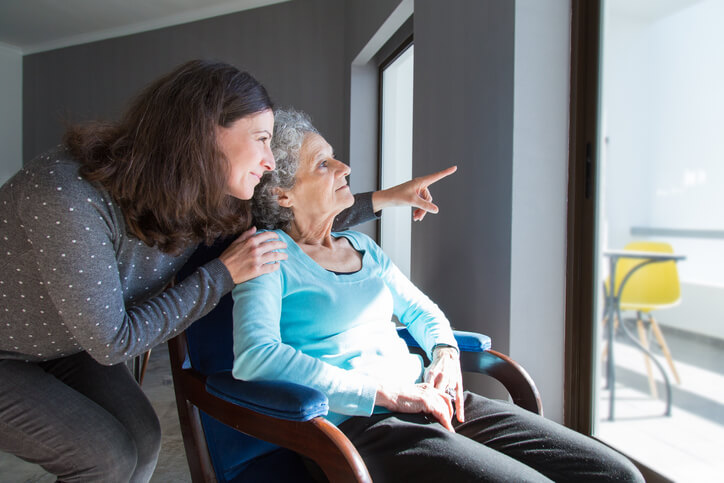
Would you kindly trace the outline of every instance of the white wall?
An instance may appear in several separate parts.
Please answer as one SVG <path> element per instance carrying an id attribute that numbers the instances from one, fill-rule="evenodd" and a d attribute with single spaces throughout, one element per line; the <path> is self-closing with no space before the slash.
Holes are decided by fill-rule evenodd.
<path id="1" fill-rule="evenodd" d="M 646 187 L 642 180 L 647 180 L 645 159 L 650 155 L 647 151 L 649 118 L 648 97 L 648 76 L 642 75 L 647 58 L 647 40 L 641 33 L 645 25 L 640 21 L 610 14 L 605 19 L 602 79 L 602 93 L 601 110 L 603 118 L 600 129 L 602 153 L 600 178 L 602 198 L 599 226 L 603 233 L 601 244 L 607 248 L 622 248 L 630 239 L 630 226 L 644 226 L 646 206 L 644 194 Z"/>
<path id="2" fill-rule="evenodd" d="M 0 107 L 0 147 L 0 184 L 2 184 L 22 166 L 22 55 L 20 51 L 6 45 L 0 44 Z"/>
<path id="3" fill-rule="evenodd" d="M 642 16 L 617 7 L 625 0 L 615 0 L 607 14 L 604 44 L 604 108 L 603 137 L 608 138 L 604 159 L 605 184 L 602 216 L 606 230 L 603 246 L 621 249 L 628 241 L 645 237 L 630 235 L 631 227 L 724 231 L 724 145 L 721 141 L 724 130 L 724 91 L 720 88 L 724 74 L 724 30 L 720 28 L 724 17 L 724 2 L 715 0 L 701 1 L 676 11 Z M 669 237 L 648 237 L 672 243 L 675 251 L 688 257 L 678 265 L 682 286 L 682 304 L 675 309 L 657 312 L 660 323 L 724 339 L 724 239 Z"/>
<path id="4" fill-rule="evenodd" d="M 374 58 L 377 53 L 393 36 L 413 13 L 414 5 L 413 0 L 380 0 L 373 2 L 366 0 L 347 0 L 346 5 L 345 41 L 347 62 L 349 66 L 349 107 L 348 111 L 349 123 L 349 151 L 348 158 L 352 173 L 350 177 L 350 187 L 354 193 L 377 190 L 378 186 L 377 146 L 378 140 L 378 100 L 379 90 L 378 67 Z M 375 238 L 377 231 L 376 221 L 370 221 L 354 228 Z"/>
<path id="5" fill-rule="evenodd" d="M 570 0 L 517 0 L 515 23 L 515 65 L 512 236 L 511 271 L 511 319 L 510 354 L 530 372 L 540 389 L 546 417 L 563 422 L 564 323 L 566 248 L 566 210 L 569 100 Z"/>

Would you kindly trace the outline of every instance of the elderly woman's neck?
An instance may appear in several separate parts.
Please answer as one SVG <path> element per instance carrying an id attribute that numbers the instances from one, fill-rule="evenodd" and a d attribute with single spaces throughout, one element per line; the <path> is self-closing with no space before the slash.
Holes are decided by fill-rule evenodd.
<path id="1" fill-rule="evenodd" d="M 334 220 L 333 217 L 325 221 L 313 220 L 306 220 L 294 218 L 286 232 L 293 240 L 299 244 L 328 246 L 332 246 L 333 240 L 331 233 Z"/>

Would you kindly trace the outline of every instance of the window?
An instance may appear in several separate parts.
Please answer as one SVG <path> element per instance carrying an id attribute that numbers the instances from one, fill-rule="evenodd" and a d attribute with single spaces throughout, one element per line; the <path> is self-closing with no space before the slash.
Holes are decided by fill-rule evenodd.
<path id="1" fill-rule="evenodd" d="M 412 175 L 413 89 L 413 64 L 414 48 L 409 40 L 399 51 L 394 53 L 380 68 L 380 188 L 385 189 L 411 179 Z M 410 276 L 411 220 L 411 212 L 409 207 L 386 208 L 382 213 L 380 225 L 380 245 L 405 275 Z"/>

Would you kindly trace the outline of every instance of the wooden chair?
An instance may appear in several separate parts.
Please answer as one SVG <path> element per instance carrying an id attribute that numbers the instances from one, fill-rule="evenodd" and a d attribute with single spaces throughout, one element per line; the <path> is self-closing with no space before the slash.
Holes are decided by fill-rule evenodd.
<path id="1" fill-rule="evenodd" d="M 302 456 L 315 462 L 331 482 L 368 482 L 370 478 L 364 463 L 353 445 L 339 429 L 324 418 L 328 410 L 327 397 L 315 389 L 286 382 L 254 381 L 238 381 L 231 374 L 233 356 L 231 295 L 226 295 L 215 309 L 168 343 L 177 406 L 186 453 L 193 482 L 276 481 L 312 481 Z M 516 363 L 504 355 L 491 350 L 490 337 L 466 332 L 456 332 L 464 371 L 471 371 L 489 375 L 500 381 L 509 392 L 514 402 L 524 408 L 542 415 L 542 407 L 538 391 L 528 374 Z M 416 352 L 419 348 L 407 331 L 403 327 L 398 332 Z M 216 255 L 207 251 L 207 256 L 188 262 L 191 268 Z"/>
<path id="2" fill-rule="evenodd" d="M 273 481 L 310 481 L 305 465 L 295 453 L 315 461 L 331 482 L 360 482 L 371 481 L 365 465 L 354 447 L 342 432 L 324 418 L 328 409 L 326 396 L 314 389 L 292 383 L 261 381 L 241 381 L 234 379 L 230 372 L 231 348 L 221 342 L 216 350 L 213 345 L 198 341 L 197 337 L 208 337 L 224 323 L 206 320 L 195 324 L 193 328 L 169 341 L 169 348 L 176 399 L 187 458 L 193 482 L 269 481 L 269 471 L 274 473 Z M 488 336 L 456 331 L 464 371 L 476 372 L 493 376 L 505 386 L 514 402 L 524 408 L 542 415 L 540 396 L 532 380 L 519 365 L 504 355 L 491 350 Z M 200 345 L 217 352 L 220 358 L 228 359 L 228 369 L 208 374 L 202 369 L 210 367 L 204 355 L 192 354 Z M 225 339 L 231 344 L 231 319 L 229 317 Z M 412 339 L 404 328 L 399 333 L 406 340 Z M 194 360 L 202 368 L 194 367 Z M 284 451 L 279 446 L 295 452 Z M 224 357 L 222 351 L 230 355 Z"/>

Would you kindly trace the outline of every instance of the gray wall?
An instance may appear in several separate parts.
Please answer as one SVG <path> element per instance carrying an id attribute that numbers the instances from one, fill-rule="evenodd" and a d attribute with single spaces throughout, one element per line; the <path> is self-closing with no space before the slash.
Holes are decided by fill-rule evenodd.
<path id="1" fill-rule="evenodd" d="M 0 43 L 0 107 L 0 145 L 3 149 L 0 153 L 0 186 L 22 166 L 22 101 L 22 55 L 20 51 Z"/>
<path id="2" fill-rule="evenodd" d="M 378 128 L 379 66 L 375 55 L 413 13 L 413 0 L 347 0 L 346 5 L 345 54 L 345 131 L 348 150 L 347 159 L 352 169 L 350 184 L 353 191 L 360 192 L 378 189 L 379 170 L 378 163 Z M 377 222 L 368 222 L 356 228 L 377 239 Z"/>
<path id="3" fill-rule="evenodd" d="M 413 174 L 417 176 L 454 164 L 458 164 L 458 173 L 434 187 L 434 196 L 443 213 L 413 225 L 412 279 L 439 304 L 456 328 L 485 332 L 493 338 L 496 349 L 506 353 L 509 349 L 511 222 L 513 133 L 513 97 L 515 2 L 491 0 L 459 0 L 444 2 L 418 0 L 415 4 L 414 22 L 415 66 Z"/>
<path id="4" fill-rule="evenodd" d="M 226 61 L 249 71 L 265 85 L 277 106 L 292 105 L 307 111 L 332 145 L 346 151 L 343 122 L 344 112 L 344 4 L 335 0 L 296 0 L 275 5 L 173 27 L 25 56 L 23 83 L 23 159 L 27 161 L 40 152 L 57 144 L 64 130 L 64 123 L 98 118 L 115 119 L 122 111 L 128 99 L 148 82 L 183 62 L 195 58 L 211 58 Z"/>

